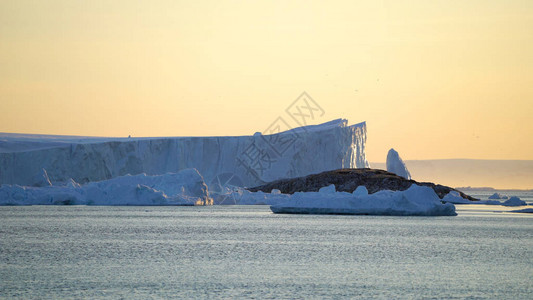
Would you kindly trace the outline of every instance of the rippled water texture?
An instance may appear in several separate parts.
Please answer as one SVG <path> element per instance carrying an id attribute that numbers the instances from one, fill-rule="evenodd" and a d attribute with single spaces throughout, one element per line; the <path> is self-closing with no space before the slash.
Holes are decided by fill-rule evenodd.
<path id="1" fill-rule="evenodd" d="M 0 298 L 164 298 L 324 298 L 451 298 L 532 299 L 533 292 L 533 215 L 497 213 L 458 207 L 458 217 L 410 217 L 275 215 L 265 206 L 171 207 L 67 207 L 32 206 L 28 207 L 0 207 Z"/>

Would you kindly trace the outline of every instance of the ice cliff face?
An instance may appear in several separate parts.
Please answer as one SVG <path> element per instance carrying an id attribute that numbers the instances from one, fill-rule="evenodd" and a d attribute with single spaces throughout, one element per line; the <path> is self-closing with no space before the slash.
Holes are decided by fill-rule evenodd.
<path id="1" fill-rule="evenodd" d="M 290 177 L 302 176 L 332 169 L 369 167 L 365 156 L 366 126 L 365 122 L 349 126 L 343 118 L 323 124 L 298 128 L 288 131 L 270 135 L 256 134 L 252 136 L 222 137 L 128 138 L 91 138 L 0 134 L 0 184 L 15 184 L 31 186 L 42 186 L 45 182 L 43 169 L 51 182 L 65 182 L 71 178 L 80 183 L 105 180 L 128 174 L 139 174 L 158 175 L 190 168 L 194 168 L 198 170 L 210 187 L 228 184 L 246 186 L 254 186 L 273 180 Z"/>
<path id="2" fill-rule="evenodd" d="M 411 176 L 405 164 L 398 154 L 399 153 L 392 148 L 391 148 L 388 153 L 386 162 L 387 170 L 387 171 L 395 174 L 399 176 L 403 177 L 407 179 L 411 179 Z"/>

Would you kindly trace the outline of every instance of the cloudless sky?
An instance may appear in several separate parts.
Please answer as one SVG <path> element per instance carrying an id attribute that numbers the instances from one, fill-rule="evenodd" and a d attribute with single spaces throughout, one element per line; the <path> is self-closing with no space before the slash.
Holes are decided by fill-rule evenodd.
<path id="1" fill-rule="evenodd" d="M 324 115 L 309 121 L 314 124 L 342 117 L 354 124 L 366 120 L 368 131 L 367 154 L 369 161 L 384 161 L 389 148 L 394 147 L 404 159 L 470 158 L 489 159 L 533 159 L 533 1 L 217 1 L 52 1 L 0 0 L 0 132 L 109 136 L 167 136 L 246 135 L 266 129 L 278 116 L 287 117 L 285 110 L 304 90 L 324 109 Z"/>

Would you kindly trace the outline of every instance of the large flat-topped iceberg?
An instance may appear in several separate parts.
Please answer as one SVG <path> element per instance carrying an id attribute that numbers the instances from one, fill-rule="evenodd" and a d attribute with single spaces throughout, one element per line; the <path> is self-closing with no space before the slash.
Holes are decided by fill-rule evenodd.
<path id="1" fill-rule="evenodd" d="M 383 190 L 370 195 L 364 186 L 360 186 L 352 193 L 340 192 L 336 192 L 334 185 L 321 188 L 319 192 L 299 192 L 292 195 L 287 195 L 287 201 L 270 206 L 273 213 L 303 214 L 338 214 L 371 215 L 414 216 L 456 216 L 455 207 L 452 203 L 442 203 L 440 199 L 432 188 L 414 184 L 405 191 L 397 191 Z"/>
<path id="2" fill-rule="evenodd" d="M 0 184 L 17 184 L 27 186 L 42 185 L 41 175 L 44 168 L 51 182 L 65 182 L 71 178 L 80 183 L 105 180 L 128 174 L 140 174 L 157 175 L 189 168 L 195 168 L 202 174 L 208 185 L 227 185 L 254 186 L 277 179 L 307 175 L 333 169 L 369 167 L 365 155 L 366 123 L 351 125 L 344 119 L 338 119 L 324 124 L 302 127 L 279 133 L 268 135 L 256 134 L 252 136 L 212 137 L 127 138 L 101 138 L 0 134 Z"/>

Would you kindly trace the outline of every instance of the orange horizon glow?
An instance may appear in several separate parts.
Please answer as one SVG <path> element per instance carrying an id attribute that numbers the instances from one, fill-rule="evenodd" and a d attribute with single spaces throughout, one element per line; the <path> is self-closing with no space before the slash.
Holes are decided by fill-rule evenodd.
<path id="1" fill-rule="evenodd" d="M 285 110 L 304 90 L 324 109 L 324 115 L 308 121 L 316 124 L 339 118 L 348 119 L 351 124 L 367 121 L 367 157 L 369 161 L 384 161 L 388 150 L 394 147 L 405 160 L 461 158 L 533 160 L 533 75 L 533 2 L 529 1 L 340 1 L 105 1 L 22 1 L 0 2 L 0 109 L 0 132 L 93 136 L 207 136 L 248 135 L 264 130 L 279 116 L 287 117 Z"/>

